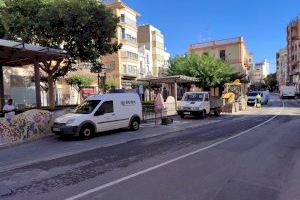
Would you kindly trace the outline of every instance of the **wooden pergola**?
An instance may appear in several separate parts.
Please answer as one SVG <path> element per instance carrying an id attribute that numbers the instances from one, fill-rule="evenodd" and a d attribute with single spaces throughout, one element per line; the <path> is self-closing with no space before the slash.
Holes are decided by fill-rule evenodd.
<path id="1" fill-rule="evenodd" d="M 3 67 L 20 67 L 24 66 L 33 65 L 34 67 L 34 75 L 36 95 L 36 107 L 41 109 L 41 101 L 40 78 L 40 73 L 39 64 L 40 62 L 60 60 L 65 57 L 66 52 L 62 50 L 28 44 L 22 42 L 18 42 L 7 40 L 0 39 L 0 106 L 1 104 L 0 110 L 2 109 L 5 103 L 4 94 L 4 82 Z"/>

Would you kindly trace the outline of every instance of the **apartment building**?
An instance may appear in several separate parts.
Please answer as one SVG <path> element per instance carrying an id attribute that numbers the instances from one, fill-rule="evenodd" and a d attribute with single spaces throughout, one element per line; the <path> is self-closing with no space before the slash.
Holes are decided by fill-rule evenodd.
<path id="1" fill-rule="evenodd" d="M 295 18 L 295 19 L 291 21 L 287 27 L 287 54 L 288 58 L 287 62 L 288 68 L 289 83 L 292 83 L 296 85 L 297 92 L 300 92 L 300 15 Z"/>
<path id="2" fill-rule="evenodd" d="M 285 48 L 280 50 L 276 53 L 276 73 L 277 79 L 279 86 L 283 86 L 287 84 L 289 78 L 288 77 L 288 60 L 287 49 Z"/>
<path id="3" fill-rule="evenodd" d="M 270 66 L 266 59 L 263 62 L 257 63 L 251 68 L 250 76 L 250 80 L 251 84 L 258 85 L 262 84 L 269 73 L 269 66 Z"/>
<path id="4" fill-rule="evenodd" d="M 200 54 L 198 55 L 208 54 L 214 56 L 215 58 L 219 58 L 225 60 L 233 67 L 235 71 L 246 75 L 248 76 L 251 68 L 253 64 L 253 58 L 252 54 L 248 51 L 244 40 L 243 37 L 237 37 L 235 38 L 211 41 L 200 43 L 190 45 L 188 51 L 189 54 Z"/>
<path id="5" fill-rule="evenodd" d="M 149 48 L 146 47 L 146 45 L 139 45 L 139 78 L 153 77 L 152 58 L 152 53 Z"/>
<path id="6" fill-rule="evenodd" d="M 135 82 L 139 75 L 139 53 L 137 39 L 137 30 L 138 32 L 137 23 L 137 19 L 140 15 L 139 13 L 130 7 L 120 0 L 109 0 L 104 2 L 108 8 L 112 9 L 115 15 L 120 18 L 120 23 L 117 29 L 117 41 L 122 44 L 122 48 L 118 52 L 111 55 L 103 56 L 101 59 L 106 69 L 106 74 L 108 78 L 112 79 L 115 83 L 117 88 L 131 89 L 133 83 Z"/>
<path id="7" fill-rule="evenodd" d="M 145 24 L 147 25 L 142 25 L 138 27 L 138 38 L 137 36 L 139 46 L 145 46 L 145 48 L 149 50 L 152 54 L 152 76 L 157 77 L 163 74 L 165 70 L 166 64 L 168 63 L 169 57 L 166 55 L 169 55 L 166 51 L 164 43 L 164 36 L 161 32 L 160 30 L 149 24 Z"/>

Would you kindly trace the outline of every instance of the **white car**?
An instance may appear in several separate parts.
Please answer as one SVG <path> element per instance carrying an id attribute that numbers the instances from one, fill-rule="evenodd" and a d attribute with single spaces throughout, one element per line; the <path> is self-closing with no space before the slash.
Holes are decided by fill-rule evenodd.
<path id="1" fill-rule="evenodd" d="M 249 92 L 248 95 L 248 105 L 254 105 L 256 102 L 256 97 L 259 93 L 261 96 L 261 104 L 265 104 L 264 105 L 268 104 L 269 98 L 269 92 L 267 91 L 251 91 L 253 92 Z"/>
<path id="2" fill-rule="evenodd" d="M 130 129 L 135 131 L 139 129 L 139 127 L 142 117 L 142 105 L 140 99 L 138 95 L 133 93 L 120 93 L 118 94 L 113 94 L 97 95 L 89 97 L 82 104 L 77 107 L 73 113 L 70 113 L 57 118 L 52 128 L 52 132 L 58 135 L 78 135 L 84 138 L 88 138 L 93 137 L 95 133 L 100 132 L 123 128 L 129 127 Z"/>

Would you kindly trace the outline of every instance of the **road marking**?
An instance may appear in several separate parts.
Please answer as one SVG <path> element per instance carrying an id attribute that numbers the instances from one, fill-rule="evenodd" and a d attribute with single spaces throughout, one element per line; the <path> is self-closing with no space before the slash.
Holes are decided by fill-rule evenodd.
<path id="1" fill-rule="evenodd" d="M 146 169 L 121 178 L 116 180 L 97 187 L 86 191 L 74 196 L 70 197 L 64 200 L 75 200 L 91 194 L 102 190 L 107 188 L 118 184 L 124 182 L 128 180 L 147 173 L 175 162 L 188 157 L 204 151 L 210 149 L 233 139 L 241 136 L 255 129 L 260 127 L 273 120 L 281 114 L 285 107 L 285 105 L 283 101 L 282 102 L 282 108 L 279 112 L 269 119 L 264 122 L 257 125 L 251 128 L 241 132 L 235 135 L 223 140 L 219 141 L 208 146 L 194 151 L 178 157 L 162 163 Z"/>

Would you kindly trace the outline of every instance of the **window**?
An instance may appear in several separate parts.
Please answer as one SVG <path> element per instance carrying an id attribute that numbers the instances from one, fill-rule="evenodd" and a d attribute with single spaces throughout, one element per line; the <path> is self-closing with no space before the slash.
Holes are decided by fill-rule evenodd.
<path id="1" fill-rule="evenodd" d="M 100 102 L 100 100 L 88 100 L 90 101 L 85 101 L 84 103 L 80 105 L 75 109 L 75 113 L 80 114 L 89 114 L 93 112 L 93 111 L 97 106 Z"/>
<path id="2" fill-rule="evenodd" d="M 125 39 L 125 28 L 122 28 L 122 39 Z"/>
<path id="3" fill-rule="evenodd" d="M 105 101 L 107 102 L 103 102 L 101 106 L 100 106 L 98 111 L 96 112 L 99 113 L 104 114 L 108 113 L 112 113 L 114 112 L 113 105 L 113 101 Z"/>
<path id="4" fill-rule="evenodd" d="M 199 93 L 192 93 L 190 94 L 186 93 L 183 98 L 183 101 L 202 101 L 203 99 L 203 94 Z"/>
<path id="5" fill-rule="evenodd" d="M 220 59 L 225 60 L 226 58 L 226 54 L 225 50 L 220 50 Z"/>
<path id="6" fill-rule="evenodd" d="M 205 96 L 205 101 L 209 101 L 209 97 L 207 93 Z"/>
<path id="7" fill-rule="evenodd" d="M 123 14 L 121 14 L 120 20 L 121 22 L 125 22 L 125 15 Z"/>

